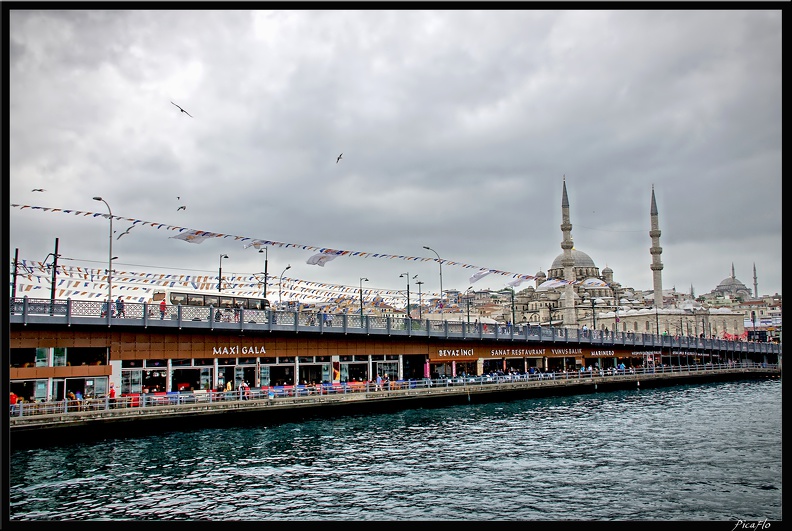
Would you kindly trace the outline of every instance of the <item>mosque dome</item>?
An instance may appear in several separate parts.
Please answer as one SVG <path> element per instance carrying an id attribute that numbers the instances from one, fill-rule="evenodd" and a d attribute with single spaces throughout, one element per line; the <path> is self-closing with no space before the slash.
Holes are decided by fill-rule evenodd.
<path id="1" fill-rule="evenodd" d="M 726 279 L 722 280 L 719 284 L 717 288 L 718 290 L 727 291 L 732 291 L 735 289 L 748 289 L 742 282 L 737 279 L 733 277 L 727 277 Z"/>
<path id="2" fill-rule="evenodd" d="M 571 252 L 574 263 L 573 267 L 578 268 L 582 267 L 585 268 L 592 268 L 596 267 L 594 261 L 585 253 L 573 248 Z M 554 260 L 550 269 L 563 269 L 562 261 L 565 253 L 561 252 Z"/>
<path id="3" fill-rule="evenodd" d="M 750 290 L 740 281 L 734 276 L 734 269 L 732 266 L 732 272 L 731 276 L 726 278 L 720 282 L 714 291 L 714 293 L 727 294 L 731 296 L 744 297 L 750 297 Z"/>
<path id="4" fill-rule="evenodd" d="M 606 265 L 606 266 L 602 271 L 603 274 L 612 273 L 613 273 L 613 271 L 610 267 Z"/>

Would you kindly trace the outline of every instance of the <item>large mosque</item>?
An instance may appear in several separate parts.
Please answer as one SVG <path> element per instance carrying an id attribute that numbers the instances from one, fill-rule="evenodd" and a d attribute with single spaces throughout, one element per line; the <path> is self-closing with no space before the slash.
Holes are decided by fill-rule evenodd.
<path id="1" fill-rule="evenodd" d="M 663 290 L 659 219 L 654 189 L 651 194 L 649 235 L 652 243 L 650 248 L 653 289 L 646 292 L 636 291 L 615 281 L 613 269 L 606 266 L 601 272 L 589 255 L 574 247 L 566 184 L 564 179 L 562 191 L 562 250 L 546 273 L 542 271 L 536 272 L 535 285 L 517 292 L 514 297 L 514 308 L 502 305 L 490 316 L 501 322 L 511 321 L 513 312 L 515 322 L 570 328 L 587 328 L 608 331 L 735 338 L 746 336 L 742 313 L 726 308 L 712 308 L 695 300 L 692 292 L 687 294 L 671 290 Z M 721 283 L 705 300 L 724 295 L 746 299 L 751 298 L 750 290 L 734 276 L 734 269 L 732 265 L 732 275 Z"/>

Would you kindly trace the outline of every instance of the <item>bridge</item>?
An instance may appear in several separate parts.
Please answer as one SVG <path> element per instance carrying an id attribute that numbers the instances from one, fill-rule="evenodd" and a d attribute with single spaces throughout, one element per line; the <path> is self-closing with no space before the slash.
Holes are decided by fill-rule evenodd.
<path id="1" fill-rule="evenodd" d="M 279 388 L 292 393 L 301 385 L 371 383 L 379 376 L 388 376 L 391 382 L 449 380 L 453 378 L 558 373 L 572 373 L 582 368 L 602 370 L 664 370 L 668 367 L 774 367 L 781 371 L 782 344 L 677 336 L 553 327 L 490 325 L 461 321 L 417 319 L 354 314 L 328 315 L 290 311 L 240 309 L 239 314 L 217 315 L 216 308 L 177 305 L 161 308 L 147 303 L 127 303 L 124 317 L 102 314 L 102 301 L 34 299 L 10 299 L 10 388 L 29 402 L 64 401 L 71 390 L 87 398 L 105 398 L 113 384 L 120 398 L 183 392 L 235 390 L 244 382 L 259 391 Z"/>

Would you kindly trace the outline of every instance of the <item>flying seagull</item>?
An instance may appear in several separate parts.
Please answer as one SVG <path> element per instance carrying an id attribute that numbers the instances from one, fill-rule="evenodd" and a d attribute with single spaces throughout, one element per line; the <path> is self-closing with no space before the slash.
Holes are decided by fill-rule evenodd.
<path id="1" fill-rule="evenodd" d="M 46 190 L 41 188 L 36 188 L 31 190 L 33 191 L 31 192 L 43 192 Z"/>
<path id="2" fill-rule="evenodd" d="M 186 210 L 186 206 L 183 205 L 177 208 L 177 212 L 181 210 Z"/>
<path id="3" fill-rule="evenodd" d="M 337 163 L 341 160 L 343 153 L 341 153 L 338 157 L 336 163 Z"/>
<path id="4" fill-rule="evenodd" d="M 117 240 L 119 240 L 123 235 L 128 234 L 131 229 L 135 227 L 135 225 L 132 225 L 129 227 L 117 237 Z"/>
<path id="5" fill-rule="evenodd" d="M 181 112 L 186 114 L 191 117 L 193 117 L 190 114 L 178 105 L 171 101 L 172 104 L 179 108 Z"/>

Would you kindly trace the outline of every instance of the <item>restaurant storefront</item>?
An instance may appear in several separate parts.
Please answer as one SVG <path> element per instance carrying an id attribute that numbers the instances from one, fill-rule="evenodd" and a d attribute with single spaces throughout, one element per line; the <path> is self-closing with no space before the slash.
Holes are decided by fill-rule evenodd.
<path id="1" fill-rule="evenodd" d="M 622 363 L 627 367 L 641 366 L 645 361 L 646 353 L 626 350 L 579 348 L 552 348 L 548 347 L 492 349 L 477 347 L 439 349 L 430 354 L 429 361 L 433 379 L 446 374 L 452 377 L 460 375 L 480 375 L 501 372 L 506 373 L 515 372 L 523 374 L 533 371 L 550 372 L 576 371 L 588 367 L 605 369 L 618 366 Z"/>

